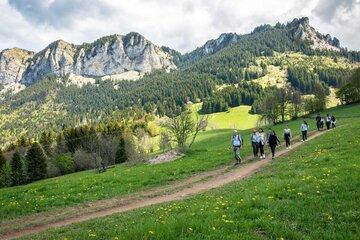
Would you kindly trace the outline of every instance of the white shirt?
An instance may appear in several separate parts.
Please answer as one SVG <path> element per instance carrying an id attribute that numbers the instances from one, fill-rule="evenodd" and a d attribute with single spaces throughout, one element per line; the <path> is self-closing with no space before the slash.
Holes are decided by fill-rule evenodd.
<path id="1" fill-rule="evenodd" d="M 307 124 L 303 123 L 300 128 L 301 131 L 308 131 L 309 127 Z"/>

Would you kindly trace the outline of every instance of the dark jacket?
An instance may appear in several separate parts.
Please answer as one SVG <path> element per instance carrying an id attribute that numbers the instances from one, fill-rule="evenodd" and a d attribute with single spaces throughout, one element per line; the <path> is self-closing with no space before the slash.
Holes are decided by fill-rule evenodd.
<path id="1" fill-rule="evenodd" d="M 280 141 L 277 137 L 276 135 L 272 134 L 270 136 L 269 134 L 268 143 L 270 145 L 279 145 L 277 144 L 281 142 Z"/>

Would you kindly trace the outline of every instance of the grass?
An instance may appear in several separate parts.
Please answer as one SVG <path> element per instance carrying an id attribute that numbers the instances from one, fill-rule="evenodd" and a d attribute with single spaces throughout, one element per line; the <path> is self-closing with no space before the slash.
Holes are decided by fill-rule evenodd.
<path id="1" fill-rule="evenodd" d="M 208 129 L 238 129 L 243 130 L 252 128 L 256 126 L 260 118 L 260 115 L 254 114 L 249 114 L 251 106 L 245 105 L 231 108 L 226 112 L 223 112 L 208 114 L 209 118 Z M 196 113 L 201 107 L 201 103 L 199 104 L 193 104 L 193 108 Z"/>
<path id="2" fill-rule="evenodd" d="M 333 110 L 343 126 L 307 143 L 287 156 L 279 158 L 261 172 L 243 181 L 184 200 L 145 208 L 130 212 L 84 222 L 26 237 L 22 239 L 168 239 L 359 239 L 360 233 L 359 223 L 360 219 L 360 182 L 359 145 L 360 123 L 359 118 L 350 118 L 359 113 L 359 105 Z"/>
<path id="3" fill-rule="evenodd" d="M 75 205 L 77 204 L 124 195 L 157 186 L 163 185 L 172 181 L 185 178 L 195 173 L 205 171 L 232 163 L 232 153 L 229 149 L 231 130 L 213 130 L 202 133 L 193 147 L 186 156 L 178 160 L 172 162 L 156 165 L 152 165 L 142 164 L 134 167 L 130 167 L 125 165 L 119 165 L 102 174 L 98 174 L 93 171 L 86 171 L 50 179 L 40 181 L 27 185 L 0 189 L 0 222 L 19 217 Z M 352 116 L 360 111 L 360 105 L 355 105 L 332 109 L 328 111 L 338 116 L 338 123 L 342 124 L 355 120 L 346 118 L 341 119 L 340 116 Z M 240 132 L 245 140 L 245 146 L 241 155 L 249 155 L 251 150 L 249 144 L 250 130 L 245 130 Z M 295 133 L 297 132 L 301 119 L 288 123 Z M 277 125 L 274 129 L 280 133 L 285 125 Z"/>

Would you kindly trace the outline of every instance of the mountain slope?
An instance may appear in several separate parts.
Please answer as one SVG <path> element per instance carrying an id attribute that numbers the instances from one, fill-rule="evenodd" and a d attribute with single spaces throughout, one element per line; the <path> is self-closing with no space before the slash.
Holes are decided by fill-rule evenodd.
<path id="1" fill-rule="evenodd" d="M 166 47 L 159 48 L 146 40 L 139 34 L 131 33 L 125 36 L 113 35 L 99 39 L 93 43 L 78 46 L 61 41 L 56 41 L 32 57 L 32 53 L 24 54 L 24 61 L 14 61 L 14 69 L 26 68 L 20 79 L 18 75 L 12 79 L 19 84 L 32 85 L 14 95 L 6 94 L 0 106 L 0 144 L 16 140 L 22 133 L 36 138 L 43 129 L 59 129 L 58 121 L 64 126 L 83 124 L 83 119 L 93 122 L 103 121 L 117 111 L 140 109 L 150 114 L 173 116 L 179 114 L 188 102 L 210 102 L 234 107 L 246 104 L 250 106 L 263 90 L 258 84 L 265 86 L 272 82 L 279 85 L 290 84 L 304 94 L 315 94 L 319 86 L 327 92 L 329 87 L 339 88 L 353 69 L 360 66 L 360 52 L 352 52 L 340 47 L 337 39 L 322 35 L 309 25 L 307 18 L 293 20 L 287 24 L 265 25 L 255 28 L 253 32 L 245 35 L 223 34 L 218 40 L 211 40 L 191 53 L 183 55 L 176 51 Z M 136 81 L 119 81 L 110 77 L 95 77 L 129 70 L 149 72 Z M 50 121 L 40 115 L 52 116 L 52 107 L 60 112 Z M 175 68 L 174 61 L 180 69 L 173 71 L 154 70 L 160 68 Z M 229 97 L 241 93 L 240 97 L 228 104 Z M 232 87 L 219 92 L 217 86 L 223 85 Z M 271 73 L 274 69 L 279 73 L 276 80 Z M 38 113 L 35 122 L 32 114 L 21 113 Z M 326 50 L 318 50 L 319 46 L 327 46 Z M 7 88 L 2 89 L 0 84 L 0 97 Z M 251 89 L 258 89 L 255 95 L 251 93 Z M 318 46 L 310 38 L 317 38 Z M 293 73 L 292 78 L 288 79 L 288 72 Z M 49 74 L 62 75 L 42 77 Z M 298 61 L 298 56 L 305 61 Z M 34 79 L 44 79 L 39 82 Z M 21 122 L 29 123 L 21 125 Z"/>
<path id="2" fill-rule="evenodd" d="M 28 85 L 33 83 L 47 75 L 55 75 L 59 76 L 69 74 L 73 74 L 85 76 L 100 76 L 118 74 L 132 70 L 144 73 L 163 68 L 168 69 L 176 68 L 170 55 L 137 33 L 130 33 L 124 36 L 120 35 L 112 35 L 101 38 L 92 43 L 85 43 L 81 45 L 76 45 L 68 43 L 62 40 L 55 41 L 38 53 L 35 54 L 24 50 L 12 49 L 3 51 L 0 56 L 0 84 L 5 84 L 17 82 Z"/>
<path id="3" fill-rule="evenodd" d="M 198 48 L 193 51 L 182 56 L 182 65 L 188 66 L 192 63 L 197 61 L 207 56 L 214 54 L 227 47 L 231 45 L 240 44 L 250 38 L 254 35 L 260 34 L 265 32 L 276 31 L 276 29 L 282 29 L 284 35 L 288 35 L 289 39 L 294 42 L 299 41 L 308 42 L 309 47 L 314 50 L 328 50 L 337 52 L 341 50 L 340 43 L 337 38 L 332 38 L 329 34 L 325 35 L 320 33 L 310 26 L 309 18 L 305 17 L 304 18 L 296 19 L 286 24 L 287 25 L 278 23 L 277 25 L 273 26 L 267 24 L 262 26 L 256 27 L 252 33 L 243 35 L 239 35 L 235 33 L 225 33 L 220 35 L 219 38 L 207 41 L 204 45 Z"/>

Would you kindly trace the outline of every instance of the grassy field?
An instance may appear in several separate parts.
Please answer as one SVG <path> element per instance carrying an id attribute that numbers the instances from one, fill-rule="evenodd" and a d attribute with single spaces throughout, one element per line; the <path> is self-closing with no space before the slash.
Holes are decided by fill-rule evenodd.
<path id="1" fill-rule="evenodd" d="M 359 114 L 360 107 L 357 105 L 333 110 L 342 126 L 306 144 L 285 157 L 278 158 L 261 172 L 243 181 L 232 184 L 223 188 L 211 191 L 186 200 L 146 208 L 123 214 L 116 214 L 109 217 L 97 219 L 46 232 L 22 239 L 204 239 L 359 239 L 360 233 L 359 223 L 360 219 L 360 186 L 359 141 L 360 127 Z M 202 142 L 206 138 L 212 139 L 212 135 L 202 135 Z M 207 134 L 222 134 L 226 135 L 226 132 L 216 131 Z M 215 142 L 211 142 L 207 148 L 211 150 Z M 298 122 L 293 122 L 291 126 L 298 125 Z"/>
<path id="2" fill-rule="evenodd" d="M 208 114 L 209 118 L 208 129 L 238 129 L 243 130 L 252 128 L 256 126 L 261 116 L 254 114 L 249 114 L 251 107 L 244 105 L 239 107 L 230 108 L 227 112 L 223 112 Z M 193 107 L 194 111 L 201 109 L 201 104 L 194 104 Z"/>
<path id="3" fill-rule="evenodd" d="M 121 196 L 168 183 L 175 180 L 184 178 L 195 173 L 212 169 L 232 163 L 232 153 L 229 149 L 229 141 L 231 134 L 231 130 L 213 130 L 202 133 L 193 147 L 186 156 L 173 162 L 163 164 L 155 165 L 142 164 L 134 167 L 130 167 L 125 165 L 119 165 L 102 174 L 98 174 L 93 171 L 86 171 L 50 179 L 40 181 L 27 185 L 0 189 L 0 221 L 46 211 L 102 199 L 106 199 L 117 196 Z M 328 110 L 336 116 L 351 116 L 360 111 L 360 105 L 357 105 Z M 242 155 L 250 155 L 250 145 L 248 144 L 250 135 L 250 130 L 241 131 L 246 143 Z M 301 120 L 301 119 L 288 123 L 296 134 Z M 339 125 L 355 120 L 345 118 L 343 119 L 338 118 Z M 280 133 L 285 125 L 277 125 L 274 129 Z M 314 128 L 314 124 L 309 121 L 310 125 Z"/>

